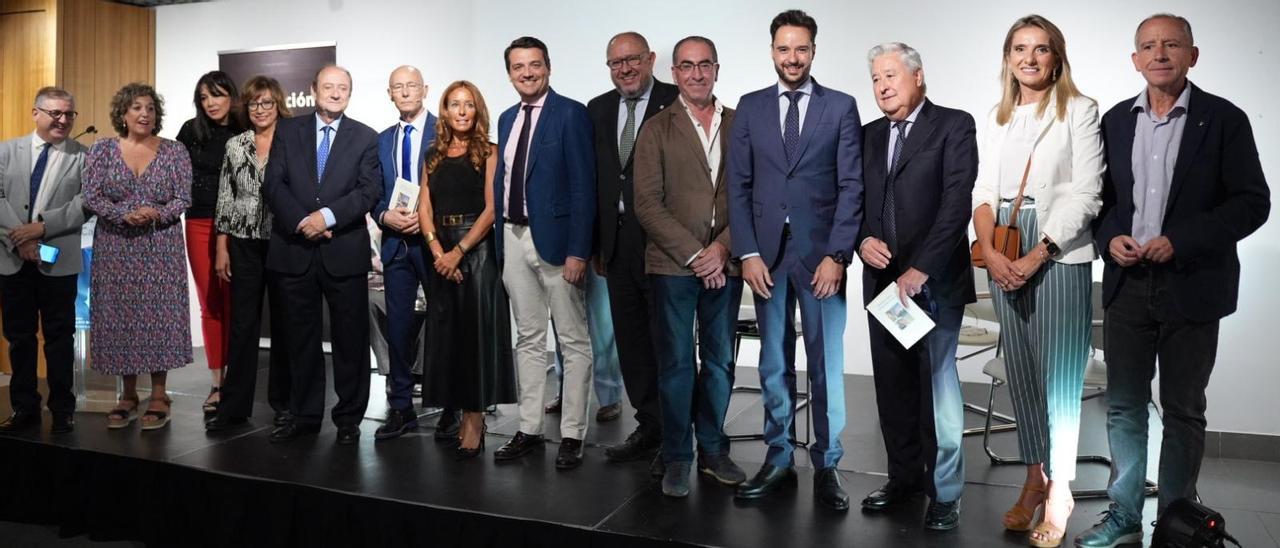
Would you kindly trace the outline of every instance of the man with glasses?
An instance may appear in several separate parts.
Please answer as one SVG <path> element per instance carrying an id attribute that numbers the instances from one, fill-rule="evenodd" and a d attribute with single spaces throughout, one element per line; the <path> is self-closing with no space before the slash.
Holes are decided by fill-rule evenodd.
<path id="1" fill-rule="evenodd" d="M 696 435 L 698 471 L 728 486 L 743 483 L 746 473 L 729 458 L 729 441 L 723 430 L 734 377 L 733 340 L 742 285 L 736 264 L 729 262 L 730 237 L 725 176 L 729 132 L 735 112 L 723 106 L 713 93 L 719 66 L 714 42 L 704 37 L 690 36 L 675 43 L 672 72 L 679 90 L 679 105 L 657 115 L 644 129 L 636 146 L 636 214 L 649 236 L 645 262 L 652 285 L 657 337 L 661 340 L 659 379 L 663 417 L 662 460 L 666 466 L 661 489 L 666 496 L 683 497 L 688 495 Z"/>
<path id="2" fill-rule="evenodd" d="M 80 228 L 85 221 L 81 191 L 81 175 L 86 147 L 69 138 L 77 115 L 73 96 L 62 88 L 46 87 L 38 91 L 31 114 L 36 126 L 34 133 L 0 143 L 0 295 L 0 305 L 4 311 L 3 333 L 9 342 L 9 356 L 13 374 L 9 388 L 13 414 L 0 424 L 0 432 L 16 432 L 37 428 L 41 424 L 40 395 L 37 390 L 37 329 L 43 328 L 48 390 L 47 405 L 52 415 L 51 433 L 60 434 L 74 430 L 75 397 L 72 391 L 73 340 L 77 276 L 81 269 Z"/>
<path id="3" fill-rule="evenodd" d="M 615 35 L 607 44 L 606 61 L 614 88 L 590 101 L 587 108 L 595 130 L 597 205 L 595 268 L 608 279 L 589 275 L 588 309 L 595 362 L 595 389 L 601 408 L 596 420 L 604 419 L 606 410 L 611 408 L 614 418 L 620 413 L 620 384 L 623 379 L 638 425 L 624 443 L 605 449 L 610 462 L 624 462 L 654 458 L 661 439 L 662 426 L 658 394 L 658 370 L 649 318 L 650 297 L 645 272 L 646 233 L 636 218 L 633 185 L 633 148 L 644 122 L 673 103 L 678 94 L 676 87 L 656 80 L 652 74 L 656 56 L 643 36 L 633 31 Z M 661 473 L 660 463 L 655 459 L 654 473 Z M 616 337 L 616 348 L 606 347 Z M 622 379 L 617 378 L 620 365 Z"/>
<path id="4" fill-rule="evenodd" d="M 436 117 L 424 109 L 424 99 L 428 89 L 419 70 L 414 66 L 397 67 L 390 75 L 387 93 L 399 112 L 399 121 L 379 134 L 378 147 L 384 195 L 371 214 L 382 230 L 380 253 L 384 276 L 386 319 L 385 335 L 389 359 L 389 386 L 386 419 L 375 433 L 375 440 L 391 439 L 418 427 L 418 422 L 412 401 L 413 369 L 418 360 L 414 348 L 417 335 L 414 308 L 419 288 L 426 286 L 431 269 L 425 240 L 421 239 L 416 209 L 390 206 L 396 183 L 400 179 L 421 185 L 421 171 L 435 136 Z M 437 440 L 456 439 L 459 422 L 455 410 L 446 410 L 440 417 L 435 434 Z"/>

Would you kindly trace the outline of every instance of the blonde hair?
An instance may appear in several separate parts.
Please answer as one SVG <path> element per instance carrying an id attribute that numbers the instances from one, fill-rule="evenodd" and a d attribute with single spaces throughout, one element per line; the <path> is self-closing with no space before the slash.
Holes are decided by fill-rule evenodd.
<path id="1" fill-rule="evenodd" d="M 1009 122 L 1020 97 L 1020 84 L 1013 74 L 1008 61 L 1014 35 L 1017 31 L 1027 27 L 1035 27 L 1044 31 L 1049 37 L 1049 48 L 1055 62 L 1051 75 L 1052 83 L 1051 88 L 1040 101 L 1036 113 L 1037 118 L 1043 116 L 1051 100 L 1057 100 L 1056 115 L 1060 121 L 1066 118 L 1068 100 L 1083 95 L 1076 86 L 1072 78 L 1070 65 L 1067 55 L 1064 35 L 1058 27 L 1044 17 L 1034 14 L 1019 18 L 1010 28 L 1003 43 L 1001 69 L 1002 97 L 998 106 L 996 120 L 1000 126 Z"/>

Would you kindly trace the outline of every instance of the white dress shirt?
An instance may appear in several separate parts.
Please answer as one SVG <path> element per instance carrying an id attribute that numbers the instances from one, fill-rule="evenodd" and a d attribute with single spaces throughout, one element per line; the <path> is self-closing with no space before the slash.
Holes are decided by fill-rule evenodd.
<path id="1" fill-rule="evenodd" d="M 510 135 L 503 151 L 504 162 L 507 167 L 504 173 L 503 181 L 506 192 L 503 211 L 509 211 L 505 205 L 510 203 L 511 183 L 511 175 L 519 140 L 524 137 L 521 134 L 524 122 L 524 106 L 530 106 L 534 107 L 530 112 L 532 117 L 528 139 L 528 146 L 530 155 L 534 144 L 533 137 L 535 136 L 540 114 L 544 106 L 549 91 L 532 103 L 521 102 L 517 110 L 517 114 L 512 126 Z M 522 203 L 524 203 L 523 216 L 527 218 L 528 214 L 528 203 L 526 198 Z M 529 162 L 528 155 L 524 167 L 527 178 L 527 169 Z M 526 177 L 524 189 L 527 197 L 527 179 Z"/>
<path id="2" fill-rule="evenodd" d="M 65 155 L 66 140 L 51 145 L 47 161 L 38 193 L 34 200 L 35 205 L 30 212 L 30 219 L 38 219 L 38 215 L 42 212 L 45 203 L 44 199 L 50 190 L 50 180 L 56 174 Z M 46 142 L 34 131 L 31 135 L 31 169 L 34 173 L 35 166 Z"/>
<path id="3" fill-rule="evenodd" d="M 399 120 L 393 142 L 393 160 L 396 175 L 415 184 L 420 184 L 420 171 L 417 167 L 421 165 L 423 136 L 428 113 L 425 107 L 415 119 L 409 122 Z M 401 148 L 406 125 L 414 128 L 410 135 L 411 148 L 410 152 L 411 158 L 412 173 L 408 174 L 401 173 L 402 167 L 402 152 Z"/>

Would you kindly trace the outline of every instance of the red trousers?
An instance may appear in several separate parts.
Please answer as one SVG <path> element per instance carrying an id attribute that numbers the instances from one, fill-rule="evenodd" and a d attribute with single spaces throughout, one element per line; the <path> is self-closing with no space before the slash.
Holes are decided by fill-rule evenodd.
<path id="1" fill-rule="evenodd" d="M 230 331 L 229 324 L 231 316 L 230 307 L 230 286 L 218 278 L 214 270 L 214 263 L 216 255 L 216 239 L 212 218 L 200 218 L 185 220 L 187 252 L 197 291 L 201 312 L 202 328 L 207 361 L 209 369 L 220 369 L 225 365 Z"/>

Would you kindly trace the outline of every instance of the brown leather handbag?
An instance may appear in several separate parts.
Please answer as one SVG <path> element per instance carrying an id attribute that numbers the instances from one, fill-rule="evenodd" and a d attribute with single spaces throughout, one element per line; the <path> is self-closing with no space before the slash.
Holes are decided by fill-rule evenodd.
<path id="1" fill-rule="evenodd" d="M 1013 204 L 1008 225 L 1002 225 L 996 224 L 994 228 L 992 246 L 1001 254 L 1011 261 L 1015 261 L 1021 257 L 1021 239 L 1018 224 L 1019 211 L 1023 201 L 1025 188 L 1031 163 L 1031 157 L 1029 156 L 1017 196 Z M 982 252 L 980 241 L 974 241 L 971 246 L 971 262 L 973 266 L 980 268 L 987 268 Z M 998 217 L 998 211 L 992 213 Z"/>

